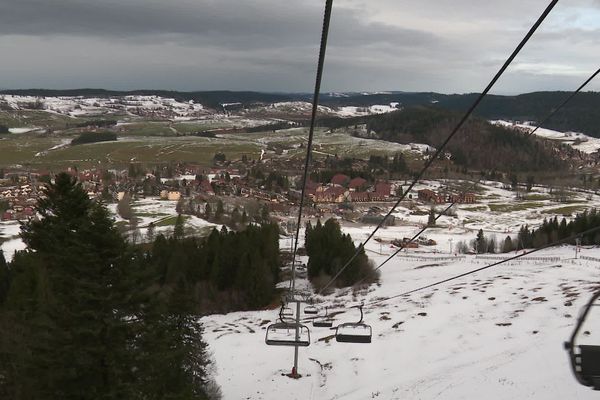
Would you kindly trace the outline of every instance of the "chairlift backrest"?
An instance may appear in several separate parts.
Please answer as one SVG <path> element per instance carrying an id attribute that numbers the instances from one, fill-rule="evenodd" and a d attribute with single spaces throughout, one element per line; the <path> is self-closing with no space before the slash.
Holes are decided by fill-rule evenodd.
<path id="1" fill-rule="evenodd" d="M 287 317 L 295 315 L 292 309 L 288 307 L 283 307 L 280 314 L 283 316 Z"/>

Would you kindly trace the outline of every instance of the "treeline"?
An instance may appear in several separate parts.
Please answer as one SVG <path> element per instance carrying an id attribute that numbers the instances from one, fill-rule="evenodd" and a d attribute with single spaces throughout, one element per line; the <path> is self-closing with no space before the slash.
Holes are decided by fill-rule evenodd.
<path id="1" fill-rule="evenodd" d="M 84 132 L 76 138 L 71 141 L 71 145 L 76 145 L 92 143 L 107 141 L 117 141 L 117 134 L 113 132 Z"/>
<path id="2" fill-rule="evenodd" d="M 543 247 L 574 236 L 591 229 L 600 227 L 600 215 L 595 208 L 576 215 L 574 219 L 568 222 L 564 216 L 559 222 L 558 217 L 548 219 L 544 219 L 543 223 L 537 229 L 533 229 L 526 225 L 522 225 L 516 238 L 507 235 L 503 241 L 498 241 L 495 236 L 486 237 L 482 229 L 479 230 L 477 236 L 468 244 L 464 242 L 457 243 L 457 252 L 464 253 L 474 252 L 478 254 L 487 253 L 504 253 L 519 250 Z M 599 231 L 585 234 L 578 237 L 581 245 L 600 245 L 600 229 Z M 577 245 L 577 240 L 574 238 L 564 243 L 573 245 Z"/>
<path id="3" fill-rule="evenodd" d="M 283 122 L 279 122 L 271 124 L 266 124 L 252 127 L 248 127 L 244 128 L 245 132 L 249 133 L 262 132 L 271 131 L 275 132 L 277 130 L 288 129 L 297 126 L 298 124 L 292 122 L 284 121 Z"/>
<path id="4" fill-rule="evenodd" d="M 104 119 L 93 119 L 95 120 L 90 120 L 77 123 L 68 123 L 67 126 L 69 128 L 73 127 L 77 128 L 90 127 L 112 127 L 116 125 L 117 121 L 116 120 Z"/>
<path id="5" fill-rule="evenodd" d="M 306 225 L 305 238 L 305 248 L 309 257 L 308 266 L 308 277 L 317 289 L 321 288 L 329 282 L 344 266 L 356 252 L 356 248 L 349 234 L 343 234 L 338 223 L 335 219 L 329 219 L 322 225 L 319 219 L 314 227 L 310 222 Z M 372 282 L 378 279 L 378 275 L 374 270 L 373 266 L 362 247 L 359 253 L 350 264 L 333 283 L 332 287 L 344 287 L 351 286 L 363 279 L 367 282 Z"/>
<path id="6" fill-rule="evenodd" d="M 541 141 L 506 128 L 493 125 L 482 119 L 472 118 L 465 123 L 458 134 L 448 143 L 446 150 L 451 156 L 451 160 L 457 165 L 472 169 L 515 171 L 541 171 L 564 168 L 565 164 L 555 153 L 556 145 L 547 141 Z M 438 109 L 421 107 L 385 114 L 369 119 L 367 123 L 367 132 L 375 131 L 379 139 L 402 143 L 423 143 L 438 148 L 458 122 L 460 114 Z"/>
<path id="7" fill-rule="evenodd" d="M 213 231 L 207 239 L 184 238 L 180 227 L 176 227 L 173 237 L 157 236 L 150 246 L 132 247 L 120 235 L 105 207 L 90 199 L 74 178 L 62 173 L 48 186 L 38 204 L 39 219 L 23 224 L 21 236 L 27 247 L 25 251 L 17 252 L 9 265 L 0 255 L 0 398 L 18 400 L 61 398 L 66 399 L 196 399 L 219 398 L 219 391 L 205 373 L 209 360 L 206 354 L 199 317 L 208 312 L 261 307 L 271 301 L 278 275 L 278 231 L 275 225 L 250 226 L 243 232 Z"/>
<path id="8" fill-rule="evenodd" d="M 542 225 L 536 229 L 531 229 L 526 225 L 521 227 L 518 236 L 516 247 L 520 249 L 523 248 L 538 248 L 581 233 L 594 228 L 600 227 L 600 215 L 595 208 L 592 210 L 577 214 L 575 218 L 568 222 L 564 218 L 559 222 L 557 217 L 543 221 Z M 599 231 L 582 235 L 580 238 L 582 245 L 596 245 L 600 244 L 600 229 Z M 575 239 L 571 239 L 568 243 L 573 245 L 577 244 Z"/>

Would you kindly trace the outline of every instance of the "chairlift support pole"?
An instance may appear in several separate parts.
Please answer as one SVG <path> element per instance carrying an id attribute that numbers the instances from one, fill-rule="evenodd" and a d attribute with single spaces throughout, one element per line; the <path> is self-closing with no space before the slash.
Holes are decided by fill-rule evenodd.
<path id="1" fill-rule="evenodd" d="M 300 301 L 296 301 L 296 324 L 295 341 L 298 342 L 300 337 Z M 292 371 L 292 378 L 297 378 L 299 377 L 298 372 L 298 350 L 299 348 L 297 344 L 295 347 L 294 345 L 294 365 Z"/>

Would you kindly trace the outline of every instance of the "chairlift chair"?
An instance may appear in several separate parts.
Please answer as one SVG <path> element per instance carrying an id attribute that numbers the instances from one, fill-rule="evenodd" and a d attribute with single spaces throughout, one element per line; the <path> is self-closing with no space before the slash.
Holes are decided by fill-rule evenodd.
<path id="1" fill-rule="evenodd" d="M 591 299 L 585 307 L 578 319 L 574 330 L 569 341 L 565 342 L 565 348 L 568 352 L 572 370 L 578 382 L 583 385 L 590 387 L 594 390 L 600 390 L 600 345 L 592 345 L 576 344 L 576 340 L 582 327 L 592 308 L 600 304 L 594 304 L 596 300 L 600 297 L 600 290 Z"/>
<path id="2" fill-rule="evenodd" d="M 325 316 L 319 319 L 317 319 L 313 320 L 313 326 L 316 327 L 330 328 L 334 325 L 332 320 L 328 318 L 328 310 L 326 306 L 325 308 Z"/>
<path id="3" fill-rule="evenodd" d="M 335 337 L 337 342 L 352 343 L 371 343 L 372 335 L 372 330 L 371 326 L 363 323 L 363 304 L 353 307 L 355 308 L 359 308 L 361 315 L 360 320 L 355 323 L 343 323 L 337 326 Z"/>
<path id="4" fill-rule="evenodd" d="M 293 346 L 306 347 L 310 345 L 310 332 L 307 326 L 300 324 L 285 322 L 278 322 L 268 326 L 266 331 L 265 342 L 267 345 L 280 346 Z"/>
<path id="5" fill-rule="evenodd" d="M 310 332 L 307 326 L 294 322 L 286 321 L 285 318 L 286 317 L 285 312 L 286 308 L 284 303 L 282 303 L 279 314 L 280 321 L 270 325 L 267 328 L 265 336 L 265 342 L 267 345 L 282 346 L 294 346 L 305 347 L 310 345 Z"/>
<path id="6" fill-rule="evenodd" d="M 315 306 L 311 305 L 309 305 L 304 308 L 304 313 L 310 315 L 314 315 L 318 314 L 318 310 Z"/>

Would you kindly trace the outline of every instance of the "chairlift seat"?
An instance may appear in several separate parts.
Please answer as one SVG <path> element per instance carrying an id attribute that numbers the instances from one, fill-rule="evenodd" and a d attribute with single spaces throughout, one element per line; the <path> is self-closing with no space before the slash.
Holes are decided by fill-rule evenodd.
<path id="1" fill-rule="evenodd" d="M 333 326 L 333 322 L 330 320 L 314 320 L 313 322 L 313 326 L 315 327 L 330 328 Z"/>
<path id="2" fill-rule="evenodd" d="M 281 322 L 272 324 L 267 327 L 265 338 L 265 342 L 267 345 L 280 346 L 293 346 L 306 347 L 310 345 L 310 331 L 305 325 L 293 323 Z M 298 329 L 298 339 L 296 339 L 296 332 Z"/>
<path id="3" fill-rule="evenodd" d="M 575 355 L 575 360 L 576 366 L 584 379 L 596 390 L 600 390 L 600 346 L 596 345 L 578 345 L 579 353 Z"/>
<path id="4" fill-rule="evenodd" d="M 344 323 L 337 326 L 336 331 L 336 342 L 353 343 L 371 343 L 372 335 L 372 329 L 369 325 L 362 323 Z"/>
<path id="5" fill-rule="evenodd" d="M 304 313 L 307 314 L 312 315 L 316 315 L 318 312 L 317 308 L 313 306 L 306 306 L 304 309 Z"/>

